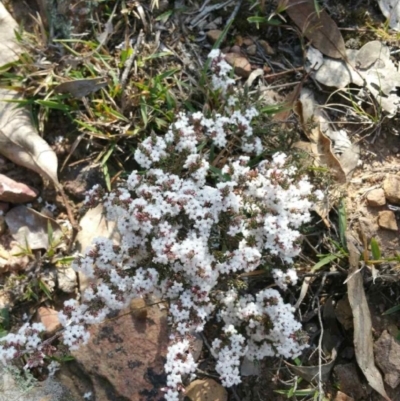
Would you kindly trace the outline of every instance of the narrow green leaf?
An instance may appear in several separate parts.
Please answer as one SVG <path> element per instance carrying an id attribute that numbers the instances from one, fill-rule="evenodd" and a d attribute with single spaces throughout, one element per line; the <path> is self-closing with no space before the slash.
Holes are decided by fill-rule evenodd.
<path id="1" fill-rule="evenodd" d="M 66 112 L 68 112 L 71 110 L 70 109 L 66 104 L 54 101 L 37 99 L 39 100 L 35 100 L 35 103 L 47 108 L 59 110 Z"/>
<path id="2" fill-rule="evenodd" d="M 164 24 L 174 12 L 176 10 L 172 9 L 161 14 L 154 19 L 157 21 L 162 21 Z"/>
<path id="3" fill-rule="evenodd" d="M 104 164 L 102 167 L 103 172 L 105 179 L 106 184 L 108 191 L 111 191 L 111 179 L 109 173 L 108 167 L 107 164 Z"/>
<path id="4" fill-rule="evenodd" d="M 277 19 L 269 19 L 265 17 L 257 16 L 251 16 L 253 17 L 248 17 L 247 20 L 248 22 L 258 24 L 265 24 L 269 25 L 278 26 L 282 24 L 282 21 L 281 21 Z"/>
<path id="5" fill-rule="evenodd" d="M 38 285 L 39 283 L 39 288 L 43 291 L 49 300 L 52 300 L 52 296 L 51 293 L 48 288 L 46 284 L 41 280 L 39 280 Z"/>
<path id="6" fill-rule="evenodd" d="M 400 305 L 396 305 L 398 306 L 395 306 L 389 309 L 382 314 L 384 315 L 389 315 L 397 312 L 400 311 Z"/>
<path id="7" fill-rule="evenodd" d="M 381 251 L 378 243 L 376 239 L 375 238 L 371 238 L 371 244 L 370 242 L 372 255 L 374 260 L 381 260 Z"/>
<path id="8" fill-rule="evenodd" d="M 328 264 L 334 260 L 338 258 L 338 256 L 334 254 L 330 254 L 326 256 L 318 262 L 312 267 L 311 272 L 314 272 L 318 270 L 322 267 Z"/>
<path id="9" fill-rule="evenodd" d="M 345 234 L 347 229 L 347 217 L 344 198 L 342 198 L 340 203 L 338 212 L 339 216 L 339 234 L 341 243 L 344 248 L 347 249 Z"/>

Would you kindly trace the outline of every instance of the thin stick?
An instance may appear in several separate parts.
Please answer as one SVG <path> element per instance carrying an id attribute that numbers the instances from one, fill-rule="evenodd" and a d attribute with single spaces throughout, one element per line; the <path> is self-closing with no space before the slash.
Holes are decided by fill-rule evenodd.
<path id="1" fill-rule="evenodd" d="M 318 311 L 318 318 L 321 329 L 318 346 L 318 393 L 319 391 L 318 397 L 318 401 L 322 401 L 323 400 L 322 385 L 322 341 L 324 332 L 322 319 L 321 314 L 321 310 L 320 306 L 319 299 L 317 299 Z"/>
<path id="2" fill-rule="evenodd" d="M 125 68 L 121 77 L 120 83 L 121 85 L 122 92 L 125 90 L 127 82 L 128 77 L 133 65 L 135 59 L 137 55 L 138 51 L 139 48 L 144 36 L 143 30 L 140 30 L 134 49 L 134 50 L 127 61 L 125 65 Z"/>

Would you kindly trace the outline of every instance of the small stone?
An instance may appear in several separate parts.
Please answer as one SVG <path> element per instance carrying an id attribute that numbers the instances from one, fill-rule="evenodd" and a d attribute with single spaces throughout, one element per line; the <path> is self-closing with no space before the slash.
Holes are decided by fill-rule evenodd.
<path id="1" fill-rule="evenodd" d="M 396 219 L 394 212 L 393 212 L 389 210 L 385 210 L 387 211 L 383 211 L 379 212 L 378 221 L 379 226 L 382 228 L 389 229 L 387 230 L 397 231 L 398 227 Z"/>
<path id="2" fill-rule="evenodd" d="M 243 44 L 246 46 L 250 46 L 254 44 L 254 40 L 253 39 L 249 37 L 245 37 L 243 40 Z"/>
<path id="3" fill-rule="evenodd" d="M 374 344 L 374 353 L 377 365 L 380 367 L 384 374 L 384 379 L 387 384 L 393 389 L 397 387 L 400 383 L 400 344 L 385 330 L 380 337 Z"/>
<path id="4" fill-rule="evenodd" d="M 0 174 L 0 201 L 15 203 L 25 203 L 33 201 L 38 195 L 37 191 L 30 187 L 22 183 L 17 182 L 4 175 Z"/>
<path id="5" fill-rule="evenodd" d="M 394 175 L 388 175 L 383 184 L 383 188 L 385 193 L 386 198 L 389 202 L 397 204 L 400 204 L 400 176 Z"/>
<path id="6" fill-rule="evenodd" d="M 380 188 L 369 191 L 366 197 L 369 206 L 376 207 L 382 206 L 386 204 L 385 191 L 381 188 Z"/>
<path id="7" fill-rule="evenodd" d="M 344 393 L 340 391 L 338 391 L 335 397 L 334 401 L 353 401 L 355 400 L 351 397 L 350 397 Z"/>
<path id="8" fill-rule="evenodd" d="M 50 334 L 55 332 L 56 331 L 61 328 L 61 325 L 58 316 L 58 312 L 55 310 L 51 308 L 45 307 L 40 307 L 38 310 L 38 315 L 41 322 L 45 327 L 46 328 L 46 332 Z"/>
<path id="9" fill-rule="evenodd" d="M 246 50 L 248 55 L 252 56 L 256 55 L 257 51 L 257 46 L 253 44 L 254 45 L 248 46 Z"/>
<path id="10" fill-rule="evenodd" d="M 222 32 L 221 30 L 213 29 L 214 30 L 209 30 L 206 35 L 207 39 L 211 44 L 215 44 L 219 38 L 221 36 Z"/>
<path id="11" fill-rule="evenodd" d="M 234 53 L 240 55 L 242 55 L 242 50 L 240 46 L 236 45 L 235 45 L 231 47 L 227 53 Z"/>
<path id="12" fill-rule="evenodd" d="M 251 65 L 247 59 L 247 58 L 243 57 L 236 53 L 230 52 L 232 53 L 227 53 L 225 56 L 226 60 L 230 65 L 234 67 L 234 72 L 239 76 L 246 78 L 250 75 L 251 71 Z"/>
<path id="13" fill-rule="evenodd" d="M 264 50 L 267 54 L 268 55 L 274 55 L 275 53 L 275 51 L 270 45 L 267 41 L 263 40 L 259 40 L 260 45 L 262 46 Z"/>
<path id="14" fill-rule="evenodd" d="M 67 293 L 72 293 L 75 291 L 77 283 L 76 276 L 76 272 L 70 267 L 66 267 L 68 268 L 58 268 L 57 271 L 58 288 L 64 292 Z"/>
<path id="15" fill-rule="evenodd" d="M 201 380 L 195 380 L 186 388 L 185 395 L 190 401 L 227 401 L 227 392 L 225 388 L 212 379 L 208 378 Z"/>

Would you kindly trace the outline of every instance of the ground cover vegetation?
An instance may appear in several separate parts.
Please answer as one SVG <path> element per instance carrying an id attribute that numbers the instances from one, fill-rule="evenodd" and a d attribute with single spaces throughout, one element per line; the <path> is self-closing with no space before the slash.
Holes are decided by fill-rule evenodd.
<path id="1" fill-rule="evenodd" d="M 0 363 L 32 372 L 39 380 L 53 374 L 90 340 L 90 325 L 101 324 L 139 297 L 166 306 L 169 330 L 162 393 L 165 400 L 181 400 L 191 380 L 211 376 L 229 390 L 229 399 L 253 399 L 257 396 L 278 399 L 334 399 L 340 391 L 349 392 L 338 369 L 330 379 L 336 361 L 356 359 L 365 380 L 378 395 L 390 400 L 378 367 L 385 373 L 386 365 L 373 361 L 372 325 L 363 286 L 373 300 L 387 287 L 397 296 L 397 270 L 400 261 L 395 239 L 373 235 L 354 217 L 361 212 L 347 203 L 359 189 L 348 189 L 356 166 L 373 158 L 364 139 L 377 138 L 381 131 L 392 132 L 397 116 L 397 95 L 394 88 L 375 85 L 385 79 L 400 87 L 396 71 L 396 32 L 390 29 L 389 20 L 375 18 L 378 7 L 362 1 L 363 12 L 353 7 L 347 15 L 343 3 L 238 1 L 223 5 L 219 3 L 106 1 L 50 4 L 33 18 L 33 26 L 16 28 L 17 58 L 0 67 L 0 81 L 7 103 L 31 110 L 34 129 L 43 134 L 60 164 L 60 173 L 51 162 L 41 160 L 36 145 L 21 145 L 33 161 L 21 163 L 21 157 L 5 152 L 6 157 L 45 176 L 44 182 L 35 181 L 41 200 L 35 196 L 30 206 L 41 211 L 46 246 L 33 247 L 26 232 L 4 265 L 1 283 L 3 294 L 12 298 L 13 307 L 1 306 Z M 96 237 L 88 248 L 76 251 L 81 209 L 85 211 L 101 204 L 105 218 L 115 223 L 119 238 Z M 61 297 L 41 272 L 69 266 L 87 283 L 77 294 Z M 81 165 L 95 167 L 97 178 L 92 182 L 86 175 L 84 189 L 68 195 L 66 170 Z M 50 334 L 43 322 L 20 312 L 43 305 L 58 306 L 59 331 Z M 355 70 L 348 82 L 319 87 L 327 80 L 320 70 L 329 68 L 329 57 Z M 197 43 L 197 23 L 210 18 L 225 21 L 216 38 Z M 397 232 L 396 219 L 383 224 L 383 212 L 397 213 L 397 198 L 389 196 L 388 185 L 382 183 L 388 204 L 382 204 L 377 218 L 381 228 Z M 286 42 L 288 51 L 281 58 L 267 57 L 263 34 Z M 207 346 L 203 358 L 214 361 L 207 374 L 193 355 L 192 339 L 199 334 Z M 346 42 L 328 13 L 346 23 L 361 20 L 363 29 L 351 28 Z M 395 327 L 398 305 L 387 299 L 380 304 Z M 396 176 L 398 164 L 383 151 L 388 163 L 384 168 Z M 345 46 L 357 41 L 354 66 Z M 255 379 L 244 374 L 244 359 L 256 370 Z M 372 69 L 376 60 L 367 59 L 375 50 L 385 65 Z M 232 51 L 247 41 L 248 54 Z M 336 307 L 336 300 L 349 304 L 350 313 L 344 317 L 345 306 Z M 263 389 L 269 375 L 275 391 Z M 14 222 L 7 212 L 5 220 L 11 231 Z M 356 90 L 357 76 L 362 78 L 364 87 Z M 308 85 L 314 91 L 316 100 L 303 88 Z M 370 53 L 361 49 L 373 41 Z M 384 42 L 395 56 L 375 41 Z M 249 50 L 253 43 L 257 53 L 252 56 Z M 345 356 L 346 346 L 354 354 Z M 344 329 L 345 319 L 353 323 Z M 395 342 L 398 332 L 391 330 Z"/>

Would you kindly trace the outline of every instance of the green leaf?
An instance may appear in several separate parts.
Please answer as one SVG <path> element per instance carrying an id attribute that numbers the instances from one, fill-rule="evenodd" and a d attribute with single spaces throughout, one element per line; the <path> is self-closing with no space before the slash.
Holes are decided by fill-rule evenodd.
<path id="1" fill-rule="evenodd" d="M 374 260 L 381 260 L 381 251 L 378 243 L 376 239 L 375 238 L 371 238 L 371 244 L 370 242 L 372 255 Z"/>
<path id="2" fill-rule="evenodd" d="M 227 174 L 223 174 L 221 170 L 222 169 L 217 168 L 213 166 L 209 166 L 209 169 L 213 174 L 218 176 L 219 178 L 220 179 L 225 182 L 225 181 L 229 181 L 231 180 L 231 176 Z"/>
<path id="3" fill-rule="evenodd" d="M 247 20 L 248 22 L 258 24 L 266 24 L 276 26 L 281 25 L 282 23 L 280 20 L 276 19 L 269 19 L 265 17 L 257 16 L 251 16 L 253 17 L 248 17 Z"/>
<path id="4" fill-rule="evenodd" d="M 400 311 L 400 305 L 396 305 L 398 306 L 395 306 L 389 309 L 382 314 L 383 315 L 389 315 L 397 312 Z"/>
<path id="5" fill-rule="evenodd" d="M 162 21 L 164 24 L 174 12 L 176 10 L 172 9 L 161 14 L 154 19 L 157 21 Z"/>
<path id="6" fill-rule="evenodd" d="M 2 329 L 9 330 L 10 328 L 10 318 L 9 309 L 7 308 L 1 308 L 0 311 L 0 326 Z"/>
<path id="7" fill-rule="evenodd" d="M 59 110 L 66 112 L 68 112 L 71 110 L 70 109 L 66 104 L 54 101 L 47 100 L 43 100 L 37 99 L 39 100 L 35 100 L 35 103 L 47 108 Z"/>
<path id="8" fill-rule="evenodd" d="M 111 191 L 111 180 L 107 164 L 105 163 L 106 164 L 102 165 L 102 168 L 105 180 L 108 191 L 112 192 Z"/>
<path id="9" fill-rule="evenodd" d="M 344 198 L 342 198 L 340 203 L 338 212 L 339 216 L 339 233 L 340 239 L 342 246 L 346 248 L 347 250 L 346 239 L 345 235 L 347 228 L 347 218 Z"/>
<path id="10" fill-rule="evenodd" d="M 52 295 L 46 284 L 41 280 L 39 280 L 38 283 L 39 287 L 45 294 L 49 300 L 52 300 Z"/>
<path id="11" fill-rule="evenodd" d="M 334 260 L 338 258 L 338 256 L 334 254 L 329 254 L 326 256 L 318 262 L 312 267 L 311 272 L 314 272 L 318 270 L 322 267 L 328 264 Z"/>

